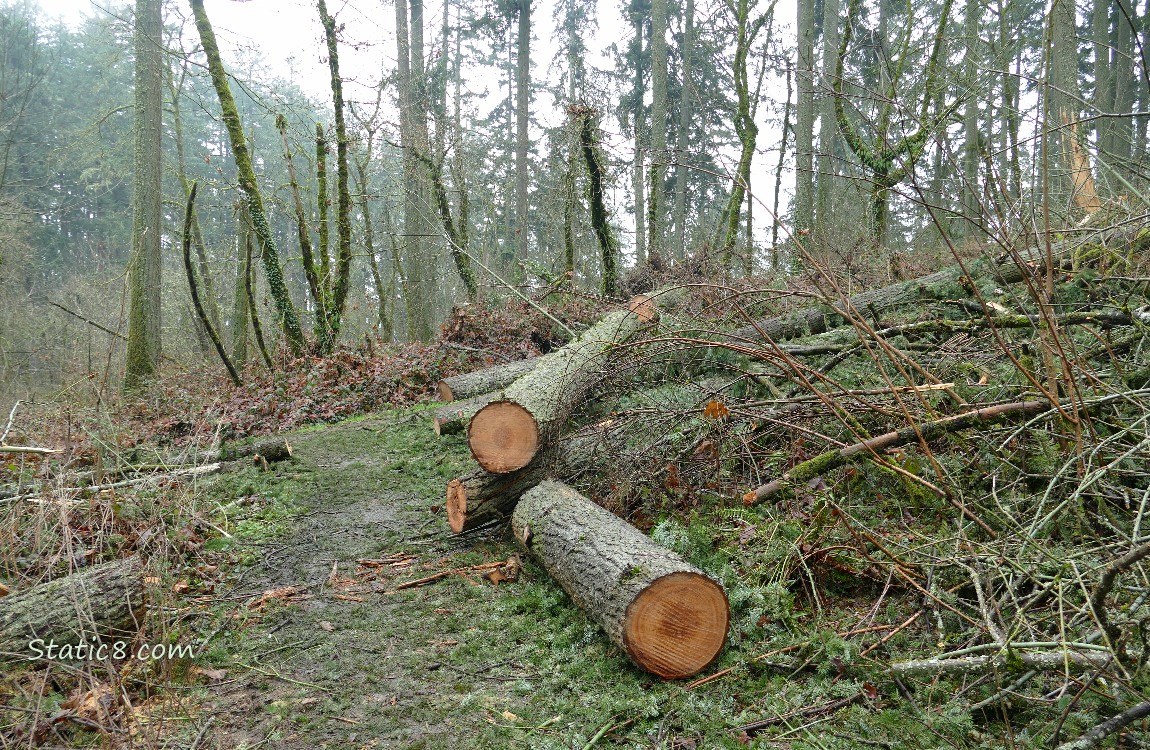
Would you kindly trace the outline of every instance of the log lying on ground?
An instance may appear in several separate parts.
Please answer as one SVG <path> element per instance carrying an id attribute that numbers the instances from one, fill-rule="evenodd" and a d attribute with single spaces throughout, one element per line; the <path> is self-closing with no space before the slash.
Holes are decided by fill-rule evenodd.
<path id="1" fill-rule="evenodd" d="M 826 332 L 847 322 L 846 313 L 868 315 L 872 311 L 882 311 L 895 307 L 913 304 L 923 300 L 946 297 L 965 274 L 962 268 L 953 266 L 926 276 L 901 282 L 881 288 L 868 290 L 850 297 L 844 305 L 841 300 L 833 300 L 833 307 L 823 304 L 806 307 L 782 315 L 766 318 L 727 334 L 732 340 L 761 341 L 764 334 L 772 340 L 778 342 Z M 1045 269 L 1046 253 L 1045 245 L 1024 250 L 1018 259 L 1008 258 L 992 264 L 984 261 L 971 261 L 965 269 L 974 277 L 991 276 L 1001 283 L 1016 283 L 1024 278 L 1019 261 L 1033 273 L 1038 273 Z M 1150 231 L 1140 226 L 1128 226 L 1092 233 L 1095 242 L 1111 246 L 1122 245 L 1135 254 L 1150 247 Z M 1052 243 L 1050 254 L 1058 264 L 1067 259 L 1082 246 L 1083 238 L 1072 238 Z"/>
<path id="2" fill-rule="evenodd" d="M 519 542 L 534 555 L 572 598 L 639 667 L 670 680 L 697 674 L 715 659 L 725 642 L 729 623 L 729 604 L 722 586 L 647 536 L 562 483 L 546 480 L 524 494 L 512 515 L 512 529 Z"/>
<path id="3" fill-rule="evenodd" d="M 85 641 L 91 645 L 98 637 L 105 643 L 119 639 L 129 639 L 135 635 L 143 612 L 144 596 L 143 563 L 137 556 L 98 565 L 0 598 L 0 661 L 27 659 L 37 655 L 29 644 L 36 639 L 43 640 L 42 651 L 52 640 L 59 646 L 70 644 L 74 647 Z"/>
<path id="4" fill-rule="evenodd" d="M 461 477 L 451 480 L 447 487 L 446 506 L 449 525 L 454 533 L 462 533 L 503 518 L 512 511 L 522 495 L 547 477 L 557 477 L 568 480 L 591 468 L 597 459 L 608 450 L 616 431 L 592 428 L 569 437 L 557 443 L 528 467 L 509 474 L 493 474 L 479 468 Z"/>
<path id="5" fill-rule="evenodd" d="M 510 473 L 528 465 L 583 398 L 587 389 L 602 375 L 613 347 L 629 338 L 643 325 L 658 318 L 655 306 L 648 297 L 640 296 L 631 300 L 627 309 L 608 314 L 574 341 L 552 353 L 529 373 L 521 377 L 505 389 L 502 399 L 492 401 L 477 412 L 468 425 L 468 440 L 472 455 L 486 471 L 498 474 Z"/>
<path id="6" fill-rule="evenodd" d="M 256 459 L 257 455 L 270 463 L 287 460 L 292 457 L 293 447 L 283 439 L 270 439 L 249 444 L 227 445 L 221 448 L 218 458 L 221 461 L 233 461 L 248 458 Z"/>
<path id="7" fill-rule="evenodd" d="M 534 369 L 541 361 L 545 361 L 549 355 L 543 355 L 498 365 L 472 372 L 449 377 L 439 381 L 438 390 L 441 401 L 448 402 L 466 399 L 503 388 Z"/>
<path id="8" fill-rule="evenodd" d="M 433 425 L 437 435 L 457 434 L 463 431 L 475 413 L 500 395 L 497 391 L 456 401 L 452 401 L 446 405 L 435 410 L 433 414 Z"/>

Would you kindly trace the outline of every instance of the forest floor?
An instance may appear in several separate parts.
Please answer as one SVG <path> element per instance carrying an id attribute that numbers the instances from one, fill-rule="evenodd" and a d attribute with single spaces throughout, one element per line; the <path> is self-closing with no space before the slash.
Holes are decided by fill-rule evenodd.
<path id="1" fill-rule="evenodd" d="M 403 748 L 628 746 L 678 748 L 742 747 L 752 741 L 736 727 L 750 718 L 785 715 L 789 708 L 866 694 L 872 687 L 826 672 L 789 681 L 769 670 L 748 670 L 690 691 L 684 682 L 663 682 L 635 668 L 542 570 L 526 559 L 519 581 L 492 585 L 477 573 L 448 576 L 423 586 L 396 591 L 396 585 L 444 571 L 505 559 L 519 550 L 498 530 L 451 538 L 444 516 L 430 510 L 442 500 L 442 487 L 466 465 L 466 444 L 460 436 L 434 438 L 427 411 L 396 411 L 290 435 L 296 458 L 271 474 L 248 468 L 221 477 L 205 491 L 214 502 L 255 494 L 273 502 L 260 513 L 275 523 L 239 522 L 233 546 L 247 562 L 215 606 L 223 629 L 197 661 L 214 677 L 194 725 L 211 721 L 200 748 Z M 836 715 L 836 732 L 816 738 L 803 720 L 782 721 L 784 736 L 798 747 L 853 747 L 860 736 L 882 747 L 929 747 L 942 741 L 932 732 L 966 734 L 957 726 L 909 728 L 904 712 L 882 710 L 880 700 L 857 701 Z M 729 647 L 711 671 L 745 662 L 765 645 L 750 639 Z M 266 592 L 258 611 L 250 602 Z"/>

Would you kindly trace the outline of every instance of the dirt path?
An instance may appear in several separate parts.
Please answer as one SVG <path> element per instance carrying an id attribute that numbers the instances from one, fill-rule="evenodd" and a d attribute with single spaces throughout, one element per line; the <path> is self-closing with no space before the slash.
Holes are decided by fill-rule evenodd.
<path id="1" fill-rule="evenodd" d="M 428 512 L 465 456 L 460 441 L 431 441 L 431 429 L 419 415 L 394 415 L 293 435 L 296 459 L 270 487 L 302 510 L 289 532 L 262 545 L 255 566 L 243 572 L 242 590 L 255 592 L 295 586 L 299 594 L 263 605 L 258 623 L 223 636 L 213 652 L 228 651 L 229 680 L 213 688 L 213 710 L 218 712 L 204 747 L 230 748 L 263 746 L 289 748 L 460 747 L 460 738 L 490 735 L 492 715 L 505 722 L 502 711 L 519 711 L 534 674 L 503 641 L 507 626 L 498 615 L 508 595 L 474 575 L 467 579 L 455 576 L 427 586 L 394 592 L 395 584 L 447 569 L 506 557 L 511 550 L 488 534 L 461 543 L 447 537 L 444 517 Z M 362 559 L 389 561 L 375 568 L 356 565 Z"/>

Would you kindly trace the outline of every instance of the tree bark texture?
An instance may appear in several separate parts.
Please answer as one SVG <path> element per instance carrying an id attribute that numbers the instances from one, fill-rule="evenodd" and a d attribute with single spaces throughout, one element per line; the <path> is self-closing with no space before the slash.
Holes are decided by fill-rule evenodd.
<path id="1" fill-rule="evenodd" d="M 810 228 L 813 223 L 813 135 L 815 119 L 814 58 L 813 44 L 814 32 L 814 0 L 797 0 L 797 20 L 798 40 L 796 120 L 795 124 L 796 176 L 794 224 L 796 237 L 804 229 Z"/>
<path id="2" fill-rule="evenodd" d="M 517 253 L 519 261 L 526 261 L 528 257 L 530 232 L 528 224 L 528 139 L 530 70 L 531 0 L 518 0 L 518 17 L 516 83 L 516 215 Z"/>
<path id="3" fill-rule="evenodd" d="M 661 266 L 663 249 L 664 190 L 667 158 L 666 142 L 667 126 L 667 102 L 668 54 L 666 38 L 668 22 L 667 0 L 652 0 L 652 37 L 651 47 L 652 63 L 652 86 L 653 100 L 651 114 L 651 162 L 648 191 L 648 211 L 647 254 L 648 262 L 656 267 Z"/>
<path id="4" fill-rule="evenodd" d="M 479 468 L 450 482 L 447 489 L 446 505 L 449 524 L 454 533 L 461 533 L 503 518 L 511 512 L 523 493 L 549 477 L 569 481 L 586 472 L 618 458 L 618 432 L 605 429 L 593 428 L 568 437 L 551 447 L 530 465 L 519 471 L 508 474 L 493 474 Z"/>
<path id="5" fill-rule="evenodd" d="M 433 414 L 433 426 L 437 435 L 457 434 L 464 431 L 471 419 L 477 411 L 500 396 L 499 392 L 495 391 L 464 399 L 453 401 L 435 410 Z"/>
<path id="6" fill-rule="evenodd" d="M 110 639 L 129 639 L 135 635 L 144 607 L 143 563 L 137 556 L 101 564 L 0 598 L 0 661 L 8 659 L 26 659 L 34 655 L 28 643 L 37 638 L 47 643 L 53 640 L 59 645 L 69 644 L 78 645 L 82 640 L 90 644 L 98 637 L 106 642 Z"/>
<path id="7" fill-rule="evenodd" d="M 126 390 L 138 389 L 153 377 L 158 369 L 161 353 L 161 298 L 162 172 L 162 98 L 163 76 L 162 4 L 160 0 L 136 0 L 134 37 L 135 61 L 135 99 L 132 251 L 129 269 L 129 329 L 124 386 Z"/>
<path id="8" fill-rule="evenodd" d="M 445 378 L 438 383 L 439 400 L 446 402 L 469 398 L 498 390 L 510 384 L 520 377 L 532 371 L 541 362 L 549 355 L 514 361 L 475 371 Z"/>
<path id="9" fill-rule="evenodd" d="M 512 530 L 517 540 L 534 555 L 584 612 L 593 618 L 638 667 L 671 680 L 697 674 L 715 659 L 725 642 L 730 617 L 726 593 L 718 583 L 674 553 L 659 546 L 636 529 L 560 482 L 547 480 L 524 494 L 512 515 Z"/>
<path id="10" fill-rule="evenodd" d="M 468 439 L 472 454 L 484 469 L 493 473 L 509 473 L 527 466 L 543 446 L 555 438 L 559 429 L 575 407 L 582 401 L 587 390 L 603 376 L 613 348 L 629 339 L 641 326 L 657 317 L 654 307 L 646 297 L 636 297 L 629 308 L 610 313 L 575 340 L 555 352 L 505 389 L 502 399 L 493 401 L 478 411 L 470 422 Z"/>

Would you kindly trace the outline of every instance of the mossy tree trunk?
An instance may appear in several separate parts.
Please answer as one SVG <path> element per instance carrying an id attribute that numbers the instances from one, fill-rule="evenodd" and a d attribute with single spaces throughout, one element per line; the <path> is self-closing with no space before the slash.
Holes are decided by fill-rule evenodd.
<path id="1" fill-rule="evenodd" d="M 284 278 L 275 241 L 270 228 L 243 129 L 222 61 L 220 50 L 202 0 L 190 0 L 198 32 L 208 63 L 209 70 L 221 107 L 221 117 L 227 129 L 237 167 L 239 186 L 245 195 L 255 234 L 259 242 L 261 257 L 269 290 L 276 307 L 288 346 L 294 357 L 304 354 L 305 341 L 299 319 Z"/>

